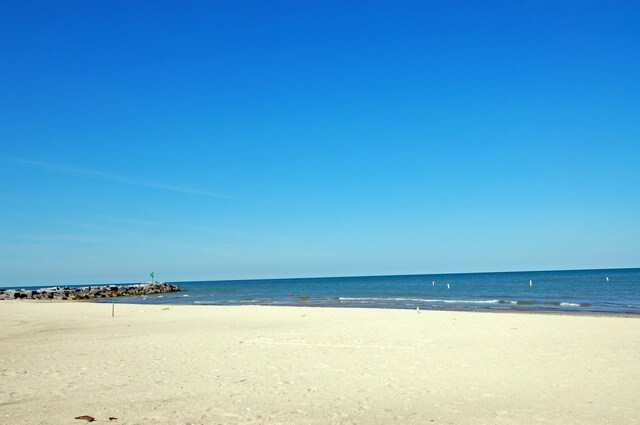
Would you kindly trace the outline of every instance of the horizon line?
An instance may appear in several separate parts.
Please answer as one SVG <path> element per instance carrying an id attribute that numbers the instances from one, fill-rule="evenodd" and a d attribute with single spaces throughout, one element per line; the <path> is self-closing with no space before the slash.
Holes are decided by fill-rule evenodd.
<path id="1" fill-rule="evenodd" d="M 640 270 L 640 267 L 615 267 L 611 268 L 594 268 L 572 269 L 560 269 L 526 270 L 492 271 L 456 272 L 432 273 L 387 274 L 375 275 L 362 275 L 328 276 L 296 277 L 264 278 L 223 279 L 207 280 L 177 280 L 165 281 L 161 283 L 189 283 L 212 282 L 236 282 L 259 281 L 301 280 L 341 279 L 388 277 L 432 276 L 441 275 L 459 275 L 482 274 L 521 273 L 558 272 L 602 271 L 609 270 L 613 271 L 632 270 Z M 32 285 L 22 285 L 6 286 L 0 285 L 0 289 L 15 288 L 33 288 L 56 286 L 90 286 L 94 285 L 98 286 L 107 285 L 123 285 L 145 283 L 138 281 L 131 281 L 127 282 L 94 283 L 96 284 L 86 283 L 48 284 L 44 287 L 40 284 Z"/>

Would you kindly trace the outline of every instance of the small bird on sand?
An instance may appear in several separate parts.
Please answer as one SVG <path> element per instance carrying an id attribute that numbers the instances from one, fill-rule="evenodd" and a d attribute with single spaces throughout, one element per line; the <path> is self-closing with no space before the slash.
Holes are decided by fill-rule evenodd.
<path id="1" fill-rule="evenodd" d="M 416 310 L 419 315 L 420 312 L 420 308 L 418 307 L 417 306 Z"/>

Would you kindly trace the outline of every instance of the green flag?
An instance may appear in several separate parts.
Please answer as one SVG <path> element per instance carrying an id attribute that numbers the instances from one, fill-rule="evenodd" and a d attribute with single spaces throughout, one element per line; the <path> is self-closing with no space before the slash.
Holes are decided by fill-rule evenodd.
<path id="1" fill-rule="evenodd" d="M 153 280 L 154 276 L 154 272 L 151 272 L 150 275 L 150 276 Z"/>

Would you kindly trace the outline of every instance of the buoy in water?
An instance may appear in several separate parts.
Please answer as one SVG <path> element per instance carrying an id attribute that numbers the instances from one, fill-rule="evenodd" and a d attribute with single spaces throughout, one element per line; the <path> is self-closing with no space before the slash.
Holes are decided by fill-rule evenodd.
<path id="1" fill-rule="evenodd" d="M 292 296 L 292 292 L 290 292 L 289 294 L 290 298 Z"/>
<path id="2" fill-rule="evenodd" d="M 532 281 L 531 279 L 529 283 L 530 287 L 532 286 Z"/>
<path id="3" fill-rule="evenodd" d="M 450 289 L 450 285 L 451 284 L 447 283 L 447 289 Z"/>

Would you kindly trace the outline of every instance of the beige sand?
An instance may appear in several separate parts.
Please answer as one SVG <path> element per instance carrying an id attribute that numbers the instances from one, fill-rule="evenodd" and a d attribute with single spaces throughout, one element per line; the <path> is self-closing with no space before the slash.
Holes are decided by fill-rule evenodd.
<path id="1" fill-rule="evenodd" d="M 81 424 L 75 416 L 92 415 L 99 423 L 136 424 L 227 424 L 231 423 L 394 424 L 406 423 L 437 424 L 640 424 L 640 320 L 634 318 L 444 312 L 389 310 L 271 307 L 154 306 L 116 305 L 116 318 L 111 318 L 111 305 L 73 302 L 52 303 L 8 301 L 0 303 L 0 424 Z"/>

